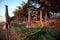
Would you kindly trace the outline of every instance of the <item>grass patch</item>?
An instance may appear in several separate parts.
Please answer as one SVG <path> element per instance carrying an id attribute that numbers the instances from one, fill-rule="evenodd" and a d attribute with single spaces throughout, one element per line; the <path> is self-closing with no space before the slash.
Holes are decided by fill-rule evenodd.
<path id="1" fill-rule="evenodd" d="M 31 31 L 36 30 L 36 28 L 30 28 Z"/>
<path id="2" fill-rule="evenodd" d="M 23 40 L 28 40 L 26 39 L 32 40 L 56 40 L 58 34 L 59 36 L 60 34 L 60 33 L 50 28 L 45 28 L 47 27 L 40 28 L 40 26 L 37 26 L 37 28 L 33 28 L 27 29 L 25 24 L 20 25 L 16 24 L 15 23 L 14 27 L 17 32 L 21 32 L 22 34 L 20 35 L 20 39 Z M 33 31 L 34 32 L 32 32 L 29 31 Z M 28 34 L 25 34 L 26 32 Z M 29 33 L 27 32 L 31 32 L 30 33 Z M 33 38 L 34 36 L 34 39 Z M 24 34 L 23 34 L 23 33 L 24 33 Z"/>

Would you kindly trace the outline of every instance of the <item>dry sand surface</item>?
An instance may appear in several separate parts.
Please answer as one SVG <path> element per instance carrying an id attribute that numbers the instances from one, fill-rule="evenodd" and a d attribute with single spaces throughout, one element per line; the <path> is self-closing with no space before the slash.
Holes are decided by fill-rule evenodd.
<path id="1" fill-rule="evenodd" d="M 9 30 L 3 30 L 4 22 L 0 22 L 0 40 L 19 40 L 19 37 L 15 31 L 13 27 Z"/>

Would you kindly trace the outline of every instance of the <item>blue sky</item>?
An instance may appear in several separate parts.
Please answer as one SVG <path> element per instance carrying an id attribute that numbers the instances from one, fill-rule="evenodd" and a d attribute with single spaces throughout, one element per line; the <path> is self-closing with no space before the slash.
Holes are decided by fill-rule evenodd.
<path id="1" fill-rule="evenodd" d="M 3 16 L 4 16 L 5 12 L 5 5 L 8 5 L 9 15 L 9 16 L 13 16 L 13 11 L 18 8 L 17 7 L 17 6 L 21 6 L 22 2 L 25 1 L 23 2 L 27 3 L 27 0 L 0 0 L 0 15 Z"/>

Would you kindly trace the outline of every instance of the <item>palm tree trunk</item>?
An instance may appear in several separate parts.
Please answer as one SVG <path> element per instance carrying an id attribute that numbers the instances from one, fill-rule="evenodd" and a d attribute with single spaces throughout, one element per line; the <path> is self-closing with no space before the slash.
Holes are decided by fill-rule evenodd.
<path id="1" fill-rule="evenodd" d="M 48 20 L 47 13 L 45 13 L 45 20 L 47 23 Z"/>
<path id="2" fill-rule="evenodd" d="M 43 26 L 42 17 L 42 11 L 40 9 L 40 22 L 41 26 Z"/>
<path id="3" fill-rule="evenodd" d="M 30 11 L 28 11 L 28 22 L 27 27 L 30 28 L 31 26 L 31 20 L 30 22 L 31 18 L 30 15 Z"/>

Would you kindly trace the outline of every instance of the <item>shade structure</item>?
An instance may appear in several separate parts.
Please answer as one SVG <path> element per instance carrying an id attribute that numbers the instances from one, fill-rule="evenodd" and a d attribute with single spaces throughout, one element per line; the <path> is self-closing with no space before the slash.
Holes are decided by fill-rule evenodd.
<path id="1" fill-rule="evenodd" d="M 8 7 L 9 6 L 5 5 L 5 18 L 6 22 L 3 28 L 4 29 L 9 29 L 10 27 L 10 18 L 8 14 Z"/>

